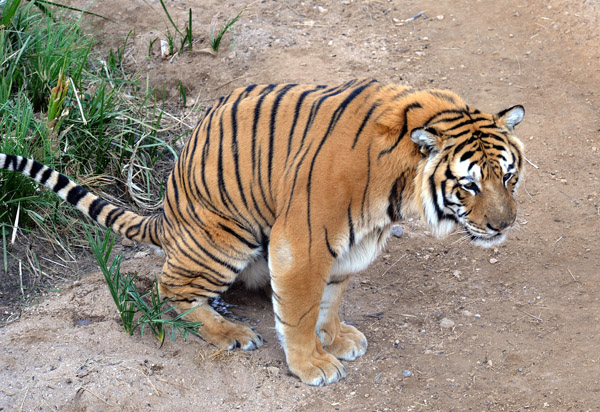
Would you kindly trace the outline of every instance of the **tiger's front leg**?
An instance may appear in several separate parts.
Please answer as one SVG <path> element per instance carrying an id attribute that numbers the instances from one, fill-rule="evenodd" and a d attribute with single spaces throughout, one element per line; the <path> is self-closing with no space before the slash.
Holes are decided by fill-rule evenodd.
<path id="1" fill-rule="evenodd" d="M 325 350 L 340 359 L 347 360 L 354 360 L 365 354 L 368 345 L 366 336 L 353 326 L 341 322 L 339 316 L 339 307 L 344 294 L 350 279 L 350 275 L 338 276 L 330 276 L 322 298 L 316 331 Z"/>
<path id="2" fill-rule="evenodd" d="M 290 371 L 305 383 L 311 385 L 322 385 L 335 382 L 345 377 L 345 369 L 339 360 L 333 355 L 324 350 L 316 331 L 322 299 L 331 265 L 328 259 L 298 248 L 293 248 L 291 242 L 294 237 L 288 237 L 281 233 L 274 226 L 271 236 L 269 251 L 269 265 L 271 273 L 272 296 L 277 334 L 286 354 L 286 358 Z"/>

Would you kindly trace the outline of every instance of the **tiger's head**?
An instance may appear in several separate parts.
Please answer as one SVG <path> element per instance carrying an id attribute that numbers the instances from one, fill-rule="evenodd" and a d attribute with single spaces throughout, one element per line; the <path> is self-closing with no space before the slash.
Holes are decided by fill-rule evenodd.
<path id="1" fill-rule="evenodd" d="M 518 104 L 496 114 L 487 114 L 469 108 L 442 113 L 428 121 L 426 126 L 414 128 L 410 133 L 411 139 L 418 147 L 424 157 L 424 164 L 417 183 L 426 220 L 438 235 L 448 234 L 458 225 L 463 228 L 474 243 L 485 247 L 501 243 L 517 218 L 517 210 L 514 195 L 522 175 L 524 158 L 522 142 L 513 134 L 514 127 L 522 121 L 525 109 Z"/>

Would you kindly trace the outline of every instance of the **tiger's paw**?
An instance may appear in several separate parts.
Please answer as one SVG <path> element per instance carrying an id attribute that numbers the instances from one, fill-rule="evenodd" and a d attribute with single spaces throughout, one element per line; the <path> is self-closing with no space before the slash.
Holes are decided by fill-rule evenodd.
<path id="1" fill-rule="evenodd" d="M 298 357 L 296 360 L 289 359 L 288 363 L 291 372 L 300 378 L 303 383 L 314 386 L 321 386 L 336 382 L 346 376 L 345 368 L 340 361 L 330 354 L 325 352 L 321 353 L 315 351 L 312 356 L 303 358 Z"/>
<path id="2" fill-rule="evenodd" d="M 262 336 L 258 334 L 255 330 L 249 327 L 225 321 L 218 330 L 208 333 L 208 331 L 201 326 L 199 329 L 199 334 L 208 342 L 224 350 L 234 350 L 236 347 L 246 351 L 254 350 L 262 346 L 264 342 Z"/>
<path id="3" fill-rule="evenodd" d="M 332 340 L 331 334 L 324 330 L 319 331 L 319 336 L 323 344 L 325 350 L 339 359 L 351 361 L 363 356 L 366 352 L 368 345 L 367 340 L 363 333 L 354 327 L 340 322 L 338 332 Z"/>

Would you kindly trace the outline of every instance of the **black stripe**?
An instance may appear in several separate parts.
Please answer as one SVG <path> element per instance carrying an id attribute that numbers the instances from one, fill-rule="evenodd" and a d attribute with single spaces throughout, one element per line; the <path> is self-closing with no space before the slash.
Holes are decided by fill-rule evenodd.
<path id="1" fill-rule="evenodd" d="M 368 197 L 368 193 L 370 184 L 371 159 L 371 144 L 369 144 L 367 152 L 367 170 L 366 183 L 364 188 L 363 195 L 361 203 L 361 217 L 365 218 L 364 217 L 365 209 L 366 205 L 366 201 Z"/>
<path id="2" fill-rule="evenodd" d="M 105 226 L 111 228 L 112 228 L 113 224 L 123 215 L 125 214 L 125 210 L 122 209 L 114 206 L 106 202 L 106 207 L 110 207 L 110 206 L 114 207 L 107 215 L 106 219 L 105 220 Z"/>
<path id="3" fill-rule="evenodd" d="M 47 181 L 51 176 L 53 174 L 53 170 L 49 168 L 46 167 L 46 168 L 42 174 L 41 178 L 39 182 L 44 185 L 45 185 Z"/>
<path id="4" fill-rule="evenodd" d="M 257 144 L 258 128 L 260 120 L 262 107 L 264 100 L 270 92 L 274 89 L 276 85 L 272 84 L 264 87 L 254 109 L 254 114 L 252 130 L 251 149 L 251 158 L 252 170 L 255 170 L 256 166 L 256 152 Z"/>
<path id="5" fill-rule="evenodd" d="M 262 169 L 263 171 L 262 162 L 262 149 L 263 148 L 259 147 L 258 155 L 259 159 L 259 163 L 257 166 L 257 179 L 260 192 L 264 205 L 273 218 L 275 215 L 275 213 L 270 206 L 269 202 L 267 198 L 267 192 L 264 187 L 263 182 L 263 178 Z"/>
<path id="6" fill-rule="evenodd" d="M 66 200 L 70 203 L 76 206 L 79 202 L 88 192 L 84 188 L 80 186 L 76 186 L 69 191 L 67 195 Z"/>
<path id="7" fill-rule="evenodd" d="M 204 280 L 208 283 L 214 286 L 221 288 L 231 286 L 234 282 L 225 282 L 218 279 L 206 272 L 202 271 L 192 271 L 186 268 L 176 265 L 169 263 L 169 272 L 183 278 L 190 279 L 195 279 L 200 278 Z M 212 291 L 214 290 L 204 289 L 207 290 Z"/>
<path id="8" fill-rule="evenodd" d="M 426 125 L 430 126 L 430 127 L 435 125 L 439 123 L 449 123 L 454 122 L 460 120 L 464 118 L 464 115 L 462 113 L 457 116 L 449 118 L 444 118 L 434 121 L 436 122 L 431 122 Z"/>
<path id="9" fill-rule="evenodd" d="M 206 180 L 206 165 L 208 157 L 210 150 L 210 139 L 212 122 L 214 115 L 214 111 L 208 118 L 206 122 L 206 126 L 205 139 L 204 144 L 202 149 L 201 166 L 201 177 L 204 190 L 208 199 L 212 200 L 209 186 Z"/>
<path id="10" fill-rule="evenodd" d="M 215 275 L 211 276 L 224 284 L 228 284 L 228 282 L 222 281 L 217 279 L 227 279 L 221 272 L 205 263 L 205 257 L 200 257 L 201 260 L 197 259 L 189 253 L 186 252 L 183 248 L 179 248 L 179 252 L 183 254 L 185 258 L 189 259 L 193 264 L 198 266 Z M 188 268 L 184 268 L 176 265 L 171 262 L 167 264 L 171 267 L 177 268 L 178 270 L 190 272 Z M 190 250 L 196 255 L 198 255 L 197 250 Z"/>
<path id="11" fill-rule="evenodd" d="M 45 166 L 40 163 L 35 161 L 33 161 L 33 163 L 29 173 L 29 176 L 35 180 L 36 180 L 38 174 L 40 170 L 42 170 L 44 167 Z"/>
<path id="12" fill-rule="evenodd" d="M 456 104 L 454 97 L 450 95 L 443 92 L 438 91 L 428 90 L 427 92 L 431 95 L 435 97 L 439 98 L 447 102 L 452 104 Z"/>
<path id="13" fill-rule="evenodd" d="M 433 122 L 436 119 L 447 114 L 454 114 L 459 115 L 461 116 L 456 119 L 457 120 L 465 116 L 466 114 L 464 109 L 450 109 L 448 110 L 444 110 L 436 113 L 431 116 L 427 121 L 423 122 L 423 125 L 427 126 L 431 126 L 438 123 L 439 122 L 443 122 L 447 121 L 445 119 L 441 119 L 438 121 Z"/>
<path id="14" fill-rule="evenodd" d="M 298 120 L 299 118 L 301 109 L 304 101 L 309 94 L 321 90 L 327 86 L 316 86 L 316 88 L 311 90 L 307 90 L 302 93 L 299 97 L 297 101 L 294 113 L 294 117 L 290 131 L 289 136 L 286 157 L 285 165 L 287 166 L 287 162 L 291 153 L 293 138 Z"/>
<path id="15" fill-rule="evenodd" d="M 388 198 L 388 206 L 387 213 L 392 222 L 396 222 L 402 219 L 401 209 L 402 203 L 402 197 L 403 193 L 406 183 L 406 178 L 404 174 L 396 179 L 390 191 Z"/>
<path id="16" fill-rule="evenodd" d="M 206 248 L 199 243 L 193 233 L 189 231 L 187 225 L 179 225 L 180 230 L 185 231 L 188 239 L 190 239 L 193 244 L 185 245 L 189 247 L 195 246 L 194 251 L 198 250 L 205 254 L 208 258 L 226 268 L 232 272 L 237 274 L 241 271 L 232 265 L 224 261 L 208 251 Z"/>
<path id="17" fill-rule="evenodd" d="M 23 157 L 22 157 L 18 166 L 17 170 L 22 173 L 28 163 L 29 160 Z"/>
<path id="18" fill-rule="evenodd" d="M 404 109 L 403 114 L 403 125 L 400 133 L 393 145 L 389 148 L 381 151 L 379 155 L 380 159 L 382 156 L 391 152 L 396 148 L 402 139 L 408 132 L 408 121 L 407 117 L 410 110 L 422 108 L 422 104 L 416 102 L 409 105 Z"/>
<path id="19" fill-rule="evenodd" d="M 256 249 L 260 246 L 247 240 L 232 229 L 227 226 L 222 224 L 223 223 L 219 223 L 219 228 L 235 237 L 241 242 L 251 249 Z"/>
<path id="20" fill-rule="evenodd" d="M 98 216 L 106 205 L 108 204 L 106 201 L 100 198 L 96 198 L 91 204 L 89 208 L 87 213 L 94 221 L 98 221 Z"/>
<path id="21" fill-rule="evenodd" d="M 296 168 L 294 177 L 290 194 L 288 198 L 288 202 L 285 215 L 288 216 L 289 212 L 295 192 L 295 190 L 299 174 L 300 169 L 300 165 L 301 165 L 308 154 L 312 146 L 312 142 L 310 142 L 305 152 L 300 159 L 299 162 L 298 166 Z"/>
<path id="22" fill-rule="evenodd" d="M 444 213 L 440 208 L 437 199 L 437 195 L 438 197 L 435 181 L 435 176 L 437 173 L 437 171 L 443 161 L 436 165 L 432 173 L 429 177 L 429 182 L 430 190 L 438 221 L 440 221 L 443 219 Z"/>
<path id="23" fill-rule="evenodd" d="M 234 163 L 235 174 L 240 196 L 243 204 L 246 210 L 248 210 L 248 205 L 241 180 L 239 160 L 239 155 L 237 133 L 238 133 L 237 120 L 237 114 L 239 102 L 241 100 L 237 99 L 234 103 L 231 109 L 232 144 L 231 144 Z"/>
<path id="24" fill-rule="evenodd" d="M 269 139 L 269 143 L 267 171 L 268 174 L 267 179 L 269 187 L 270 189 L 272 185 L 272 175 L 273 161 L 274 151 L 275 135 L 277 124 L 276 120 L 279 107 L 282 99 L 293 87 L 298 86 L 295 84 L 288 84 L 278 91 L 275 98 L 271 109 L 270 124 Z"/>
<path id="25" fill-rule="evenodd" d="M 263 221 L 266 225 L 266 226 L 270 226 L 271 222 L 266 218 L 262 212 L 260 207 L 257 201 L 253 191 L 250 192 L 251 199 L 255 209 L 255 211 L 258 215 Z M 256 219 L 254 220 L 258 223 Z"/>
<path id="26" fill-rule="evenodd" d="M 124 236 L 131 239 L 137 237 L 141 232 L 140 227 L 141 229 L 141 222 L 133 225 L 130 224 L 127 228 L 124 233 Z"/>
<path id="27" fill-rule="evenodd" d="M 9 166 L 12 161 L 12 157 L 13 159 L 14 155 L 9 155 L 5 154 L 4 157 L 5 155 L 4 161 L 2 165 L 2 169 L 9 170 L 11 170 L 10 166 Z"/>
<path id="28" fill-rule="evenodd" d="M 355 242 L 354 224 L 353 223 L 351 212 L 351 200 L 348 206 L 347 213 L 347 214 L 349 229 L 349 245 L 350 247 L 354 246 Z"/>
<path id="29" fill-rule="evenodd" d="M 217 165 L 217 171 L 218 187 L 220 195 L 221 201 L 226 208 L 231 212 L 234 211 L 228 206 L 233 206 L 233 202 L 228 192 L 225 178 L 224 177 L 224 169 L 223 165 L 225 145 L 224 144 L 224 135 L 223 118 L 222 114 L 219 119 L 219 143 Z"/>
<path id="30" fill-rule="evenodd" d="M 474 150 L 470 150 L 463 153 L 460 158 L 460 162 L 462 162 L 476 154 L 476 151 Z"/>
<path id="31" fill-rule="evenodd" d="M 327 248 L 329 252 L 335 260 L 338 256 L 338 255 L 333 249 L 328 239 L 328 232 L 326 227 L 324 225 L 325 239 Z"/>
<path id="32" fill-rule="evenodd" d="M 65 176 L 57 172 L 58 176 L 57 182 L 52 189 L 53 191 L 57 193 L 69 184 L 70 180 Z"/>
<path id="33" fill-rule="evenodd" d="M 356 134 L 351 148 L 354 149 L 365 126 L 375 110 L 375 109 L 379 107 L 379 103 L 374 103 L 371 107 L 364 118 Z"/>

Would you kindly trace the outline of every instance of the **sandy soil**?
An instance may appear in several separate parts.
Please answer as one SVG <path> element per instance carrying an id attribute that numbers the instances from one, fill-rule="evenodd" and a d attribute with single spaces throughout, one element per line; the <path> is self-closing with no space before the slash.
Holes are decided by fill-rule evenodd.
<path id="1" fill-rule="evenodd" d="M 323 389 L 305 386 L 288 373 L 283 352 L 274 334 L 271 305 L 265 296 L 236 289 L 225 297 L 234 315 L 251 323 L 268 341 L 255 352 L 220 352 L 195 337 L 165 343 L 162 349 L 151 335 L 125 335 L 100 273 L 91 273 L 50 295 L 41 304 L 24 309 L 19 319 L 0 329 L 0 410 L 121 411 L 146 410 L 169 411 L 192 407 L 215 411 L 306 411 L 443 411 L 458 410 L 523 411 L 527 410 L 584 411 L 600 410 L 600 274 L 600 171 L 600 2 L 563 0 L 531 1 L 504 0 L 409 1 L 347 0 L 328 3 L 261 0 L 252 4 L 235 27 L 235 50 L 228 34 L 217 57 L 202 53 L 211 19 L 219 11 L 222 17 L 235 15 L 243 4 L 213 0 L 167 1 L 174 18 L 182 27 L 191 6 L 195 19 L 196 51 L 161 61 L 157 45 L 148 60 L 148 41 L 164 35 L 166 22 L 157 0 L 94 2 L 89 10 L 114 17 L 118 24 L 94 21 L 89 24 L 105 48 L 117 46 L 132 27 L 136 35 L 127 47 L 127 67 L 148 75 L 152 85 L 164 85 L 173 105 L 177 105 L 179 80 L 187 87 L 189 123 L 193 124 L 197 106 L 244 84 L 267 82 L 307 82 L 330 83 L 365 76 L 422 87 L 450 88 L 484 111 L 498 111 L 512 104 L 524 104 L 527 118 L 518 128 L 531 164 L 520 190 L 518 225 L 505 244 L 493 249 L 474 248 L 456 238 L 434 239 L 419 222 L 405 222 L 403 237 L 392 239 L 386 251 L 370 269 L 355 276 L 341 308 L 343 318 L 357 325 L 369 338 L 369 350 L 361 360 L 345 363 L 349 377 Z M 162 258 L 143 246 L 124 247 L 126 269 L 150 280 L 159 272 Z M 71 4 L 82 7 L 89 3 L 73 0 Z M 405 21 L 423 10 L 421 17 Z"/>

